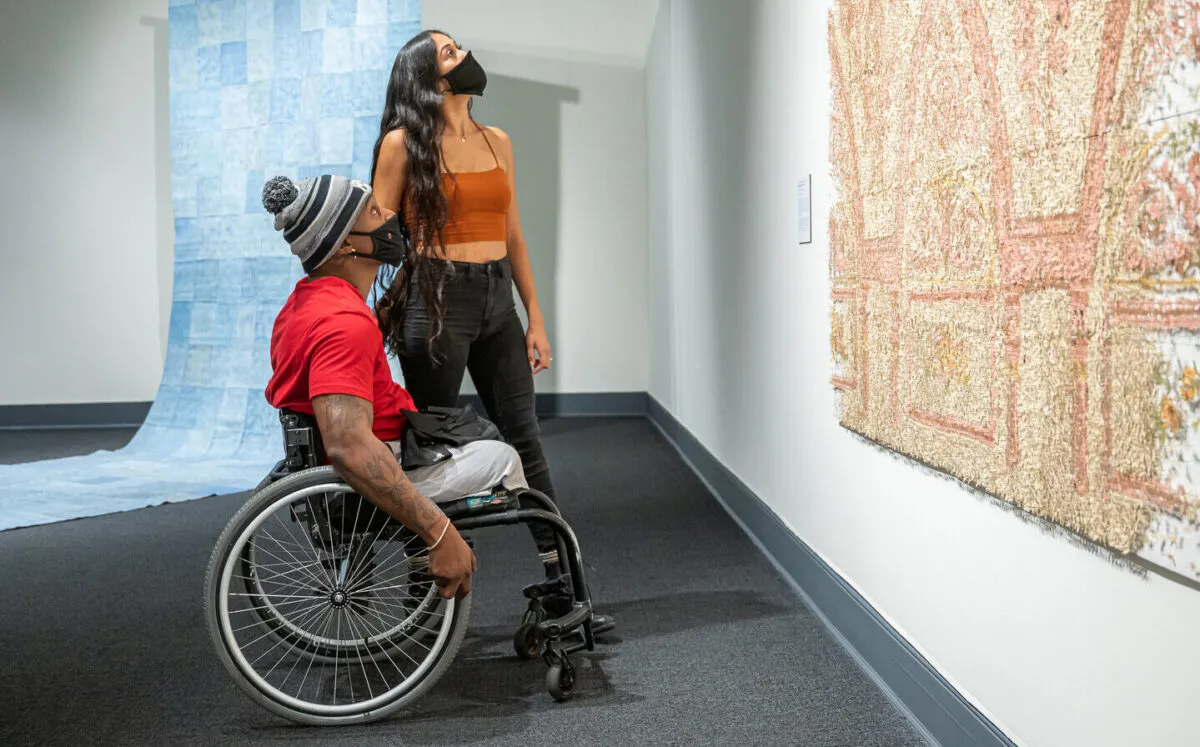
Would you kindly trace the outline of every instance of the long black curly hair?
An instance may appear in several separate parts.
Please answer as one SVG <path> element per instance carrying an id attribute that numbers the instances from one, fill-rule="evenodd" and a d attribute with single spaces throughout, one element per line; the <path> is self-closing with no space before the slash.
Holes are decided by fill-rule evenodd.
<path id="1" fill-rule="evenodd" d="M 403 335 L 405 311 L 414 288 L 424 305 L 429 324 L 427 339 L 429 353 L 436 362 L 441 359 L 437 346 L 443 330 L 445 280 L 454 267 L 445 257 L 442 238 L 448 214 L 448 205 L 441 182 L 443 160 L 440 141 L 445 125 L 442 112 L 443 96 L 438 87 L 439 75 L 436 46 L 431 34 L 449 35 L 434 29 L 428 29 L 413 37 L 398 52 L 390 75 L 378 138 L 374 146 L 371 179 L 373 183 L 382 142 L 390 132 L 404 127 L 407 170 L 405 194 L 401 196 L 400 211 L 408 232 L 408 248 L 402 270 L 387 277 L 381 274 L 380 283 L 383 290 L 376 304 L 386 344 L 390 353 L 396 356 L 404 353 Z"/>

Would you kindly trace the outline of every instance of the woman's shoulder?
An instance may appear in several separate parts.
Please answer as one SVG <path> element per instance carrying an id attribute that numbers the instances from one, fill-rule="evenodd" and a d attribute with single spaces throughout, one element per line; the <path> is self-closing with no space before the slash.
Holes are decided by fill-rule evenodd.
<path id="1" fill-rule="evenodd" d="M 406 128 L 400 127 L 386 133 L 382 139 L 381 147 L 386 148 L 403 150 L 405 145 L 406 133 Z"/>
<path id="2" fill-rule="evenodd" d="M 507 133 L 499 127 L 490 125 L 481 125 L 485 131 L 489 136 L 493 136 L 506 146 L 510 143 L 510 139 Z"/>
<path id="3" fill-rule="evenodd" d="M 507 133 L 498 127 L 484 125 L 484 129 L 488 137 L 492 139 L 497 146 L 496 150 L 501 158 L 505 162 L 511 162 L 513 157 L 513 150 L 511 141 Z"/>

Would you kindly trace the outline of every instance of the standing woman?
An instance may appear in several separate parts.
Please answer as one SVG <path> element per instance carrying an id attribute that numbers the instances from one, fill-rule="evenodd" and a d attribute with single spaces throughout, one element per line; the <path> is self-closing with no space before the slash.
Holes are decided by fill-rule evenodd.
<path id="1" fill-rule="evenodd" d="M 499 128 L 479 126 L 470 115 L 470 97 L 483 94 L 487 76 L 474 58 L 445 33 L 426 30 L 405 44 L 396 57 L 389 81 L 379 137 L 375 145 L 371 183 L 379 205 L 403 215 L 410 239 L 407 259 L 375 306 L 389 351 L 400 360 L 405 385 L 419 407 L 456 406 L 465 371 L 469 372 L 490 418 L 520 455 L 529 486 L 555 498 L 549 470 L 544 458 L 536 419 L 533 375 L 549 368 L 552 358 L 518 213 L 511 141 Z M 561 576 L 553 533 L 546 527 L 530 523 L 549 580 Z M 527 312 L 530 327 L 524 331 L 511 293 L 514 280 Z"/>

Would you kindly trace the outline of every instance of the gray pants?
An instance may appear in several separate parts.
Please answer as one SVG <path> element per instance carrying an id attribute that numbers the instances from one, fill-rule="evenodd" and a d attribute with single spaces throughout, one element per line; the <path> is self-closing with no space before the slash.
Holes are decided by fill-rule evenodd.
<path id="1" fill-rule="evenodd" d="M 484 440 L 469 443 L 461 447 L 451 447 L 451 458 L 434 465 L 410 470 L 406 474 L 415 487 L 423 496 L 436 503 L 443 503 L 474 495 L 485 494 L 501 486 L 510 491 L 528 488 L 520 459 L 516 451 L 504 441 Z M 390 449 L 399 457 L 400 442 L 386 442 Z"/>

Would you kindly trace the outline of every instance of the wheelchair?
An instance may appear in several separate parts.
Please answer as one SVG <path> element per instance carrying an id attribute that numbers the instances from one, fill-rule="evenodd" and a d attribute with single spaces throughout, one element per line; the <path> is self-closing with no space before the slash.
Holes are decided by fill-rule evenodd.
<path id="1" fill-rule="evenodd" d="M 303 725 L 363 724 L 392 716 L 422 697 L 447 670 L 461 646 L 468 622 L 472 598 L 443 600 L 429 571 L 427 546 L 416 535 L 352 490 L 323 459 L 320 436 L 313 416 L 284 410 L 280 415 L 286 453 L 223 530 L 212 553 L 205 582 L 205 611 L 208 630 L 221 662 L 240 688 L 261 707 Z M 509 491 L 500 488 L 438 504 L 471 546 L 467 530 L 537 521 L 554 529 L 564 576 L 524 588 L 529 605 L 512 640 L 519 658 L 544 660 L 548 693 L 559 703 L 569 698 L 576 680 L 571 654 L 596 647 L 591 601 L 577 539 L 551 499 L 535 490 Z"/>

